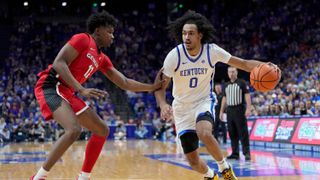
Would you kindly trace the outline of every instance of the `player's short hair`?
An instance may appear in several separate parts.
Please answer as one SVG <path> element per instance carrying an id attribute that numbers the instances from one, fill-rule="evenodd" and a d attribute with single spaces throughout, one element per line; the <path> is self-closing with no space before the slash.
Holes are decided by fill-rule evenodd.
<path id="1" fill-rule="evenodd" d="M 101 11 L 103 12 L 93 14 L 88 18 L 87 23 L 87 30 L 90 34 L 94 33 L 95 29 L 101 26 L 109 26 L 116 27 L 117 20 L 114 16 L 109 13 L 105 11 Z"/>
<path id="2" fill-rule="evenodd" d="M 169 23 L 168 27 L 169 33 L 173 38 L 175 38 L 178 43 L 182 43 L 182 30 L 184 25 L 187 24 L 194 24 L 197 26 L 198 32 L 202 33 L 203 35 L 201 42 L 202 44 L 209 43 L 215 40 L 216 39 L 214 35 L 215 30 L 213 26 L 207 18 L 200 14 L 193 11 L 189 10 L 181 17 Z"/>

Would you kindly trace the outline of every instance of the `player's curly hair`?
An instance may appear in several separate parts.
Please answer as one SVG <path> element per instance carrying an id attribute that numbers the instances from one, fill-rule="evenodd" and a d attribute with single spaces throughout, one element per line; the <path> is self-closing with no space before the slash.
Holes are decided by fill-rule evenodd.
<path id="1" fill-rule="evenodd" d="M 95 29 L 101 26 L 109 26 L 116 27 L 117 19 L 112 15 L 105 11 L 101 11 L 103 12 L 93 14 L 88 18 L 87 23 L 87 30 L 90 34 L 94 33 Z"/>
<path id="2" fill-rule="evenodd" d="M 210 43 L 216 39 L 214 35 L 215 30 L 213 26 L 207 18 L 200 14 L 195 12 L 195 11 L 188 10 L 183 16 L 179 18 L 174 21 L 170 22 L 167 28 L 169 31 L 169 35 L 176 39 L 177 43 L 182 43 L 182 30 L 184 25 L 188 23 L 193 24 L 197 26 L 199 32 L 203 34 L 201 41 L 202 44 L 206 43 Z"/>

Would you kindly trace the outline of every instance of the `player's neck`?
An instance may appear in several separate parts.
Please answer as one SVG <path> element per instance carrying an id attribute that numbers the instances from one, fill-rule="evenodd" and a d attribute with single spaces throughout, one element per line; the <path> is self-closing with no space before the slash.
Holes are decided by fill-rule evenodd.
<path id="1" fill-rule="evenodd" d="M 98 39 L 95 34 L 91 34 L 91 35 L 95 42 L 98 49 L 102 48 L 102 46 L 97 39 Z"/>
<path id="2" fill-rule="evenodd" d="M 101 49 L 103 46 L 99 44 L 101 44 L 98 40 L 98 39 L 95 34 L 91 34 L 91 35 L 94 40 L 98 50 L 99 55 L 101 53 Z"/>
<path id="3" fill-rule="evenodd" d="M 188 50 L 187 50 L 189 55 L 194 56 L 198 55 L 201 49 L 202 45 L 200 43 L 200 45 L 192 49 Z"/>

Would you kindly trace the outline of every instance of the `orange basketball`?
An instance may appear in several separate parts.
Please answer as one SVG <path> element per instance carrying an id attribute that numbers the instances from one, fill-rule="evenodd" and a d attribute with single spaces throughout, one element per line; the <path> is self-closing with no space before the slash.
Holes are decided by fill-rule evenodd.
<path id="1" fill-rule="evenodd" d="M 265 92 L 272 90 L 273 90 L 278 83 L 281 77 L 281 73 L 279 69 L 273 66 L 266 63 L 263 63 L 253 69 L 250 74 L 250 82 L 253 87 L 258 91 Z"/>

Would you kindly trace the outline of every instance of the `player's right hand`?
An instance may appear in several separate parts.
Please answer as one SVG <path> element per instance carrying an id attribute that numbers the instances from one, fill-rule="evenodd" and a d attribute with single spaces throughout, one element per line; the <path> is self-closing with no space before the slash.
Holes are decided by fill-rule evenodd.
<path id="1" fill-rule="evenodd" d="M 108 96 L 108 93 L 105 91 L 93 88 L 84 88 L 80 90 L 79 91 L 80 95 L 86 97 L 93 97 L 97 99 L 107 96 Z"/>
<path id="2" fill-rule="evenodd" d="M 161 119 L 166 120 L 172 120 L 173 115 L 173 111 L 171 106 L 168 104 L 163 105 L 161 108 L 160 106 L 161 112 Z"/>
<path id="3" fill-rule="evenodd" d="M 155 79 L 153 84 L 152 87 L 153 85 L 153 90 L 151 91 L 156 91 L 160 89 L 165 85 L 163 84 L 167 81 L 164 79 L 162 79 L 162 75 L 163 69 L 162 67 L 158 72 Z"/>

